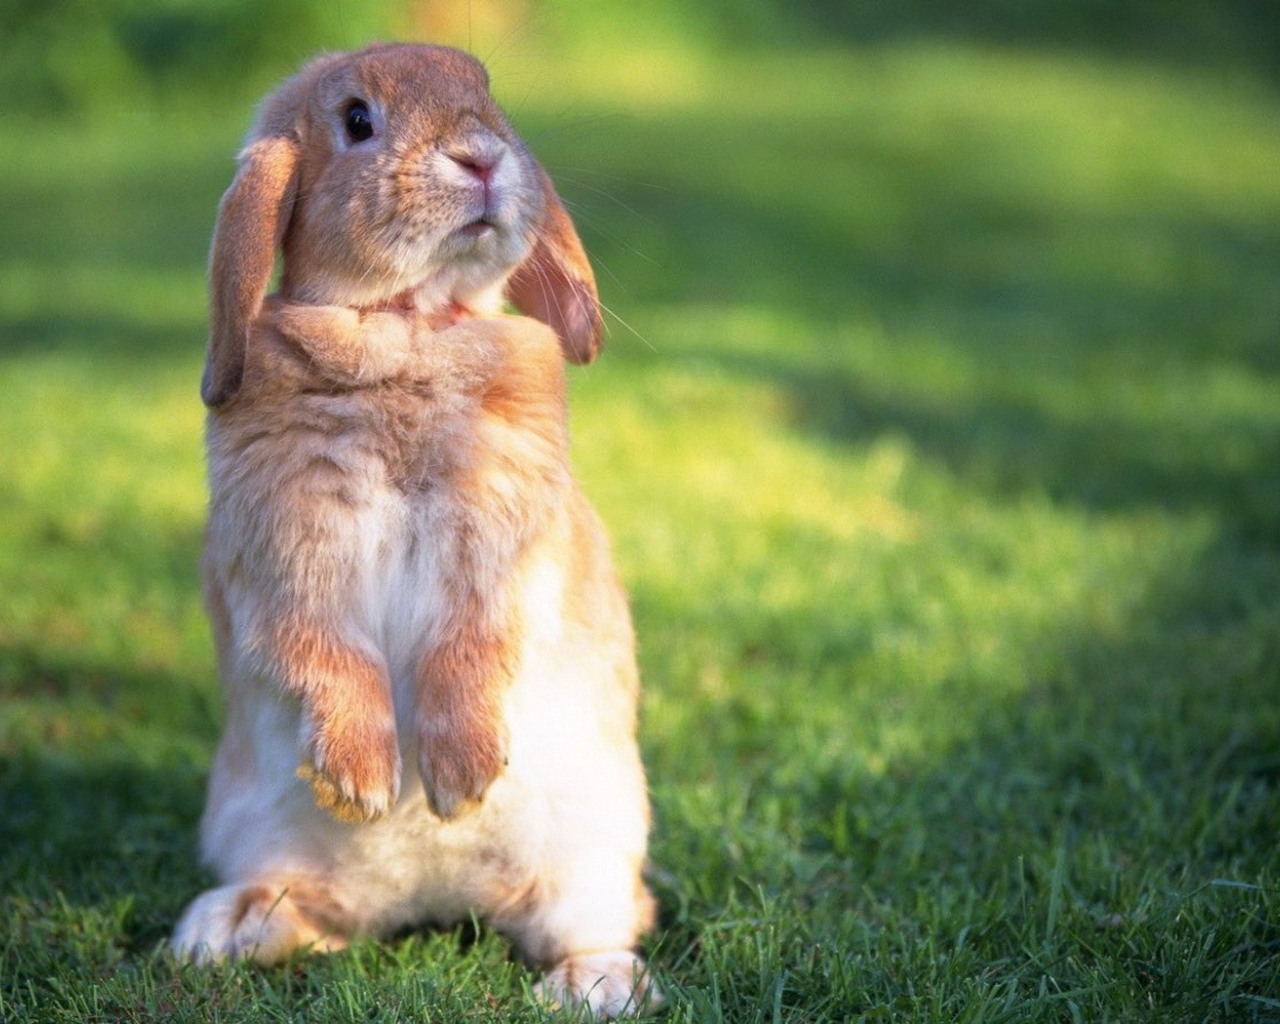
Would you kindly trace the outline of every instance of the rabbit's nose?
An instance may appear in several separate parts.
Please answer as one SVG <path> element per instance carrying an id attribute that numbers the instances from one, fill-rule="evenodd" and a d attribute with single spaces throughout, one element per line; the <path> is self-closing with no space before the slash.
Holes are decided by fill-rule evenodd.
<path id="1" fill-rule="evenodd" d="M 481 182 L 487 184 L 500 158 L 471 153 L 449 153 L 450 159 L 464 170 Z"/>
<path id="2" fill-rule="evenodd" d="M 481 138 L 461 139 L 457 145 L 446 150 L 446 154 L 452 162 L 465 171 L 470 176 L 486 186 L 504 156 L 505 148 L 498 140 Z"/>

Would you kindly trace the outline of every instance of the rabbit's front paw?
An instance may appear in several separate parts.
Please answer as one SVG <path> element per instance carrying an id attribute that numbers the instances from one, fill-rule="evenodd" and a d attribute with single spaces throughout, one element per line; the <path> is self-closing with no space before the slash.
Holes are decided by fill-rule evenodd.
<path id="1" fill-rule="evenodd" d="M 393 717 L 388 710 L 385 720 L 370 721 L 367 716 L 331 717 L 316 726 L 308 746 L 310 759 L 299 766 L 296 774 L 310 783 L 317 805 L 338 820 L 355 824 L 379 818 L 389 813 L 397 798 L 400 784 L 401 764 Z"/>
<path id="2" fill-rule="evenodd" d="M 363 313 L 351 308 L 336 306 L 319 306 L 273 300 L 264 313 L 266 320 L 281 335 L 308 357 L 310 365 L 324 376 L 351 383 L 374 383 L 402 372 L 412 348 L 412 328 L 406 315 L 393 311 L 374 311 Z"/>
<path id="3" fill-rule="evenodd" d="M 262 319 L 294 344 L 305 346 L 316 338 L 353 337 L 359 326 L 359 312 L 344 306 L 328 306 L 289 302 L 273 296 L 264 303 Z"/>
<path id="4" fill-rule="evenodd" d="M 507 765 L 508 737 L 506 727 L 498 709 L 475 710 L 472 714 L 455 713 L 451 714 L 439 713 L 427 716 L 421 724 L 419 764 L 427 799 L 431 808 L 440 818 L 448 820 L 456 817 L 470 806 L 479 803 Z"/>

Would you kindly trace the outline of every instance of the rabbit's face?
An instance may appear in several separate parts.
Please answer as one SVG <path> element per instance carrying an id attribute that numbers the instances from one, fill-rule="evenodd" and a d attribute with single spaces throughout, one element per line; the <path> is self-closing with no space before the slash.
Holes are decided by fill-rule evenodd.
<path id="1" fill-rule="evenodd" d="M 303 155 L 296 207 L 284 241 L 285 291 L 307 301 L 359 306 L 411 305 L 428 311 L 457 303 L 470 306 L 486 294 L 494 304 L 506 276 L 528 255 L 543 208 L 543 195 L 532 159 L 490 96 L 485 69 L 469 56 L 451 50 L 387 47 L 322 72 L 301 125 Z"/>
<path id="2" fill-rule="evenodd" d="M 422 45 L 392 44 L 316 58 L 267 98 L 240 158 L 238 173 L 222 199 L 210 257 L 210 334 L 201 394 L 215 410 L 233 399 L 241 384 L 249 334 L 271 280 L 277 252 L 283 250 L 284 273 L 279 287 L 285 298 L 311 304 L 412 309 L 424 314 L 479 315 L 499 312 L 504 296 L 523 312 L 553 327 L 567 360 L 589 363 L 599 351 L 603 328 L 594 277 L 581 241 L 549 178 L 518 139 L 489 95 L 487 74 L 475 59 L 456 50 Z"/>

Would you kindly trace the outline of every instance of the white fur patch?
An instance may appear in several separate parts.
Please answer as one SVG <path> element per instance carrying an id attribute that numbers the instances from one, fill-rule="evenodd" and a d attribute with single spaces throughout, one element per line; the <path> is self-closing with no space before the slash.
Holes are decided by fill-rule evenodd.
<path id="1" fill-rule="evenodd" d="M 587 1007 L 595 1017 L 605 1018 L 639 1015 L 641 1011 L 656 1009 L 662 1005 L 664 996 L 650 978 L 643 961 L 629 949 L 570 957 L 556 966 L 536 987 L 535 992 L 542 999 L 554 1005 L 571 1008 Z"/>

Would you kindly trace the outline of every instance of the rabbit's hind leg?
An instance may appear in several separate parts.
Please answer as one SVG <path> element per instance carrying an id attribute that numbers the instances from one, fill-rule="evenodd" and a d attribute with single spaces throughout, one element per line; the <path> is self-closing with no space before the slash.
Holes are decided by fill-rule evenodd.
<path id="1" fill-rule="evenodd" d="M 627 1016 L 636 1016 L 662 1006 L 665 998 L 652 980 L 643 960 L 632 951 L 624 949 L 569 956 L 556 965 L 538 984 L 535 991 L 539 998 L 554 1005 L 569 1007 L 588 1007 L 594 1018 L 609 1019 Z"/>
<path id="2" fill-rule="evenodd" d="M 633 949 L 639 937 L 652 926 L 654 902 L 639 877 L 639 866 L 635 858 L 616 856 L 609 862 L 578 862 L 577 869 L 563 869 L 530 890 L 525 917 L 503 922 L 527 960 L 550 968 L 535 990 L 542 1001 L 568 1008 L 585 1007 L 600 1019 L 639 1015 L 662 1006 L 664 999 L 643 960 Z"/>
<path id="3" fill-rule="evenodd" d="M 179 921 L 170 944 L 173 952 L 180 958 L 205 963 L 227 960 L 247 959 L 264 965 L 282 962 L 297 950 L 306 949 L 317 952 L 333 952 L 346 947 L 348 936 L 335 926 L 338 910 L 323 884 L 312 880 L 291 880 L 275 878 L 222 886 L 203 893 L 190 904 Z"/>

